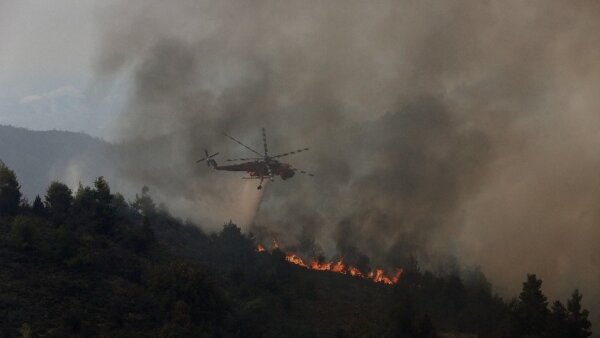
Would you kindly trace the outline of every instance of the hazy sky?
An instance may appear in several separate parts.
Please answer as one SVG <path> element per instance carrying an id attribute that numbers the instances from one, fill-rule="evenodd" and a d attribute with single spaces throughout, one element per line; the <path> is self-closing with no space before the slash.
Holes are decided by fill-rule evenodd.
<path id="1" fill-rule="evenodd" d="M 94 1 L 65 0 L 61 1 L 20 1 L 0 0 L 0 124 L 7 124 L 34 129 L 61 129 L 86 132 L 96 136 L 109 137 L 109 124 L 118 110 L 117 103 L 118 99 L 113 92 L 98 93 L 92 86 L 94 54 L 98 39 L 94 18 L 94 11 L 98 4 Z"/>

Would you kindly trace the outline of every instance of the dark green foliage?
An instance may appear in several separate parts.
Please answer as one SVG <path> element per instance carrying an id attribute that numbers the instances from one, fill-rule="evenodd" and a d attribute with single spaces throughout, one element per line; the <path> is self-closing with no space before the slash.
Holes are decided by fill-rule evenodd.
<path id="1" fill-rule="evenodd" d="M 564 306 L 560 301 L 556 301 L 552 304 L 547 327 L 546 334 L 543 336 L 549 338 L 566 338 L 571 337 L 569 332 L 570 330 L 568 320 L 568 315 L 567 310 Z"/>
<path id="2" fill-rule="evenodd" d="M 416 334 L 417 330 L 416 324 L 417 310 L 415 309 L 414 298 L 406 288 L 397 288 L 395 291 L 395 306 L 392 312 L 392 337 L 411 337 Z"/>
<path id="3" fill-rule="evenodd" d="M 110 204 L 113 198 L 111 194 L 110 188 L 108 184 L 105 179 L 101 176 L 94 181 L 95 193 L 96 200 L 101 204 L 106 205 Z"/>
<path id="4" fill-rule="evenodd" d="M 414 259 L 408 262 L 399 284 L 393 287 L 334 273 L 311 271 L 288 263 L 282 250 L 257 253 L 255 239 L 230 221 L 218 233 L 206 235 L 194 224 L 176 219 L 163 208 L 157 208 L 146 187 L 130 206 L 121 195 L 112 193 L 107 182 L 100 176 L 91 187 L 79 186 L 74 197 L 63 183 L 53 182 L 48 190 L 45 207 L 37 197 L 30 208 L 23 207 L 11 217 L 0 218 L 0 309 L 0 334 L 9 337 L 23 335 L 69 337 L 136 337 L 140 336 L 165 337 L 397 337 L 428 338 L 465 333 L 486 337 L 534 337 L 541 335 L 525 331 L 532 323 L 545 338 L 589 337 L 588 311 L 581 309 L 581 295 L 576 291 L 565 306 L 556 301 L 548 311 L 546 299 L 541 292 L 541 281 L 530 275 L 518 300 L 509 305 L 492 293 L 490 284 L 479 270 L 451 274 L 422 271 Z"/>
<path id="5" fill-rule="evenodd" d="M 543 333 L 548 319 L 549 314 L 547 298 L 543 294 L 541 290 L 542 280 L 537 278 L 535 274 L 528 274 L 526 282 L 523 283 L 523 287 L 519 296 L 519 300 L 516 306 L 515 313 L 518 331 L 523 335 L 538 336 Z"/>
<path id="6" fill-rule="evenodd" d="M 0 216 L 14 216 L 18 211 L 21 198 L 20 186 L 17 180 L 15 173 L 11 170 L 0 160 Z"/>
<path id="7" fill-rule="evenodd" d="M 154 214 L 156 211 L 156 207 L 154 202 L 149 194 L 149 189 L 147 186 L 143 186 L 140 196 L 136 194 L 135 200 L 132 204 L 132 207 L 143 215 L 148 216 Z"/>
<path id="8" fill-rule="evenodd" d="M 425 295 L 414 289 L 415 285 L 410 285 L 403 283 L 398 286 L 394 291 L 394 306 L 392 310 L 391 327 L 390 337 L 430 338 L 433 338 L 437 336 L 433 321 L 428 312 L 433 310 L 423 306 L 423 299 L 420 298 Z"/>
<path id="9" fill-rule="evenodd" d="M 80 183 L 76 192 L 75 197 L 73 201 L 73 212 L 71 213 L 72 217 L 76 219 L 77 223 L 82 222 L 91 221 L 95 221 L 94 217 L 95 213 L 95 198 L 93 189 L 89 187 L 85 187 Z"/>
<path id="10" fill-rule="evenodd" d="M 72 192 L 70 188 L 64 184 L 59 182 L 52 182 L 48 188 L 45 198 L 47 209 L 51 219 L 55 224 L 59 224 L 64 222 L 69 214 L 69 210 L 73 201 Z"/>
<path id="11" fill-rule="evenodd" d="M 10 230 L 7 237 L 8 242 L 14 247 L 20 249 L 27 249 L 32 247 L 37 240 L 38 234 L 39 225 L 37 221 L 26 216 L 16 216 L 11 225 Z"/>
<path id="12" fill-rule="evenodd" d="M 28 323 L 23 323 L 19 329 L 19 333 L 22 338 L 31 338 L 32 336 L 32 332 L 31 328 Z"/>
<path id="13" fill-rule="evenodd" d="M 115 221 L 116 209 L 113 203 L 113 197 L 111 194 L 109 186 L 102 176 L 100 176 L 95 180 L 94 185 L 95 189 L 92 192 L 94 200 L 94 204 L 93 208 L 95 213 L 94 217 L 96 221 L 95 228 L 96 231 L 103 234 L 108 234 L 112 233 Z"/>
<path id="14" fill-rule="evenodd" d="M 143 219 L 143 223 L 141 227 L 133 229 L 129 232 L 125 233 L 122 238 L 122 243 L 129 248 L 133 249 L 137 253 L 142 254 L 146 254 L 151 253 L 153 249 L 157 246 L 157 243 L 154 232 L 151 227 L 150 222 L 148 218 L 144 216 Z"/>
<path id="15" fill-rule="evenodd" d="M 578 338 L 586 338 L 591 336 L 591 324 L 588 318 L 589 314 L 589 310 L 582 309 L 581 302 L 583 296 L 579 292 L 577 289 L 572 294 L 570 298 L 567 303 L 568 317 L 569 337 Z"/>
<path id="16" fill-rule="evenodd" d="M 129 205 L 126 201 L 123 195 L 119 193 L 115 193 L 112 200 L 112 204 L 114 208 L 115 217 L 118 218 L 129 218 L 134 217 L 133 214 L 135 212 Z"/>
<path id="17" fill-rule="evenodd" d="M 80 184 L 75 194 L 73 205 L 73 210 L 71 219 L 71 223 L 76 227 L 86 224 L 91 229 L 98 233 L 105 235 L 113 234 L 115 223 L 120 212 L 126 214 L 127 205 L 122 196 L 111 194 L 109 186 L 103 177 L 98 177 L 94 183 L 94 188 L 84 187 Z"/>
<path id="18" fill-rule="evenodd" d="M 591 324 L 588 318 L 589 312 L 582 309 L 581 304 L 582 296 L 577 289 L 575 290 L 568 301 L 566 309 L 562 302 L 556 301 L 552 304 L 548 322 L 546 328 L 545 338 L 586 338 L 591 336 Z"/>
<path id="19" fill-rule="evenodd" d="M 36 195 L 36 198 L 35 198 L 31 208 L 34 215 L 40 216 L 44 216 L 46 212 L 46 210 L 44 205 L 39 195 Z"/>
<path id="20" fill-rule="evenodd" d="M 215 264 L 229 268 L 239 266 L 243 266 L 250 263 L 255 257 L 254 249 L 255 245 L 254 240 L 243 235 L 239 227 L 238 227 L 230 221 L 223 226 L 223 229 L 219 235 L 214 238 L 213 249 L 215 253 L 212 264 Z"/>
<path id="21" fill-rule="evenodd" d="M 160 307 L 168 313 L 169 321 L 161 330 L 175 330 L 179 332 L 186 332 L 190 335 L 197 330 L 203 330 L 203 326 L 221 326 L 227 320 L 228 305 L 223 294 L 215 285 L 206 272 L 195 265 L 183 262 L 172 262 L 152 268 L 147 274 L 146 284 L 157 300 Z"/>

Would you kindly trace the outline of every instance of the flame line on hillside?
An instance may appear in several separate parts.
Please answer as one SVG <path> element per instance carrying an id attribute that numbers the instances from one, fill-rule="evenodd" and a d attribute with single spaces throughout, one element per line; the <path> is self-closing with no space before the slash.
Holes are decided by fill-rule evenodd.
<path id="1" fill-rule="evenodd" d="M 396 273 L 392 276 L 386 275 L 384 269 L 378 268 L 372 270 L 365 274 L 359 269 L 353 266 L 344 264 L 342 256 L 338 261 L 332 262 L 320 262 L 317 260 L 313 259 L 307 264 L 296 254 L 289 251 L 285 253 L 285 260 L 290 263 L 310 270 L 321 271 L 327 271 L 347 275 L 358 278 L 367 279 L 377 283 L 383 283 L 389 285 L 393 285 L 398 283 L 403 272 L 403 268 L 396 268 Z M 261 243 L 256 246 L 256 251 L 259 253 L 269 253 Z M 279 248 L 278 244 L 274 240 L 275 246 L 271 251 Z"/>

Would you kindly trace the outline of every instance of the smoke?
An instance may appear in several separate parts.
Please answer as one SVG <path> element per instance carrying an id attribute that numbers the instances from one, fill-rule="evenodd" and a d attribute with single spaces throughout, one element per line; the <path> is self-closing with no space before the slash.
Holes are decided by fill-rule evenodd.
<path id="1" fill-rule="evenodd" d="M 365 253 L 374 263 L 401 264 L 412 257 L 432 265 L 454 256 L 464 265 L 479 265 L 504 295 L 515 295 L 527 272 L 535 272 L 543 278 L 545 291 L 552 297 L 564 299 L 576 286 L 582 290 L 589 306 L 598 302 L 599 265 L 600 181 L 599 127 L 600 45 L 595 37 L 600 25 L 600 8 L 596 2 L 494 1 L 381 1 L 374 2 L 181 1 L 167 5 L 159 1 L 104 4 L 96 10 L 102 41 L 98 51 L 98 81 L 105 85 L 124 72 L 131 75 L 133 83 L 118 132 L 125 149 L 115 165 L 130 183 L 150 185 L 176 213 L 192 218 L 210 228 L 229 218 L 309 251 Z M 259 149 L 262 126 L 267 128 L 270 151 L 274 153 L 310 146 L 312 151 L 286 159 L 296 167 L 316 173 L 315 178 L 299 176 L 269 185 L 263 197 L 251 187 L 255 182 L 241 182 L 235 173 L 213 173 L 194 163 L 205 147 L 221 153 L 216 160 L 249 154 L 219 134 L 223 129 Z"/>

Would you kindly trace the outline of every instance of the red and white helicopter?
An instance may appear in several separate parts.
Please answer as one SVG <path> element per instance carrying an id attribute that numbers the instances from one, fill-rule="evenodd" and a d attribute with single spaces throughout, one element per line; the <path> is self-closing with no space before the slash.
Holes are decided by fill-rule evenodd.
<path id="1" fill-rule="evenodd" d="M 228 162 L 247 161 L 247 162 L 228 165 L 218 165 L 214 157 L 218 155 L 218 152 L 211 155 L 205 148 L 205 157 L 197 161 L 197 163 L 206 161 L 207 166 L 211 167 L 216 170 L 233 171 L 243 171 L 248 173 L 249 177 L 243 177 L 243 179 L 261 179 L 257 189 L 261 189 L 265 177 L 273 182 L 275 176 L 279 176 L 284 180 L 288 179 L 294 176 L 296 172 L 314 177 L 312 173 L 294 168 L 288 163 L 281 162 L 277 159 L 283 157 L 303 152 L 309 150 L 309 148 L 304 148 L 293 151 L 272 156 L 268 154 L 268 151 L 265 128 L 262 128 L 263 143 L 264 149 L 264 155 L 225 133 L 222 133 L 233 141 L 239 144 L 260 157 L 241 158 L 235 159 L 227 159 Z"/>

